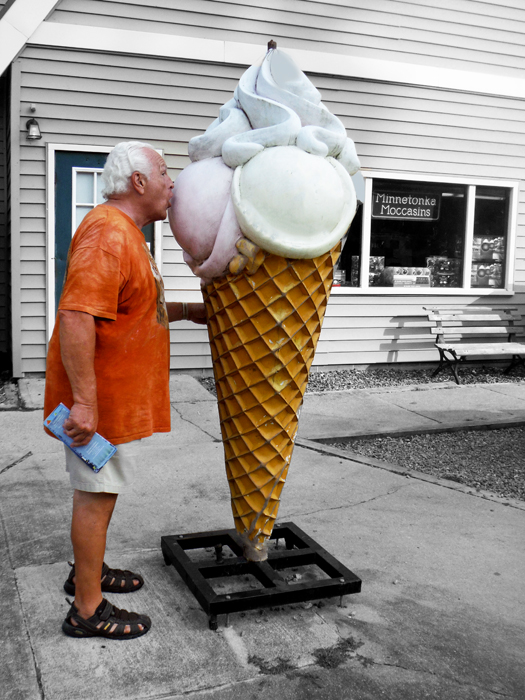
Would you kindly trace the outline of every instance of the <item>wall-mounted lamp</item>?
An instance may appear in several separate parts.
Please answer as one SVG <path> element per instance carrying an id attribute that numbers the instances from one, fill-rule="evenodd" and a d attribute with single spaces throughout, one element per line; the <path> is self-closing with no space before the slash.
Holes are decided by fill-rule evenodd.
<path id="1" fill-rule="evenodd" d="M 27 121 L 26 126 L 27 132 L 27 140 L 37 140 L 42 138 L 39 125 L 35 118 L 31 118 L 31 119 Z"/>

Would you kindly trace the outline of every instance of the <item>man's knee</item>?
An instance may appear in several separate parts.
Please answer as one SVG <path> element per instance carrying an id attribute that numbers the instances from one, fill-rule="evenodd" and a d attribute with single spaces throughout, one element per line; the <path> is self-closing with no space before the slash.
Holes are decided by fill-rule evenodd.
<path id="1" fill-rule="evenodd" d="M 112 513 L 118 496 L 118 494 L 103 492 L 88 492 L 75 489 L 73 499 L 73 511 L 87 510 L 94 514 L 107 515 Z"/>

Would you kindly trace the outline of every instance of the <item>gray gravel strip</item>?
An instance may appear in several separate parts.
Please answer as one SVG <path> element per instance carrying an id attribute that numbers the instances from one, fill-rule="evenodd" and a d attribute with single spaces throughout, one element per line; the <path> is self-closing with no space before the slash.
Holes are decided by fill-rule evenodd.
<path id="1" fill-rule="evenodd" d="M 310 374 L 307 392 L 339 391 L 353 389 L 358 389 L 402 387 L 412 385 L 432 385 L 450 382 L 455 385 L 455 381 L 450 372 L 443 370 L 436 377 L 431 376 L 435 368 L 433 365 L 431 369 L 423 369 L 407 370 L 396 368 L 385 368 L 377 369 L 369 368 L 365 370 L 347 369 L 320 372 L 313 370 Z M 521 365 L 506 376 L 502 370 L 506 365 L 500 367 L 470 366 L 461 367 L 458 374 L 462 385 L 483 383 L 487 384 L 517 382 L 522 384 L 525 380 L 525 370 Z"/>
<path id="2" fill-rule="evenodd" d="M 479 491 L 488 491 L 501 498 L 512 498 L 525 501 L 525 427 L 515 427 L 490 430 L 459 430 L 449 433 L 420 434 L 402 437 L 382 437 L 350 439 L 327 444 L 339 449 L 391 463 L 401 468 L 413 470 L 462 484 Z"/>
<path id="3" fill-rule="evenodd" d="M 455 385 L 455 381 L 449 371 L 442 371 L 435 377 L 431 376 L 435 366 L 428 369 L 420 369 L 412 370 L 388 368 L 375 369 L 371 368 L 362 370 L 352 369 L 347 369 L 324 371 L 311 370 L 306 393 L 312 393 L 358 389 L 372 389 L 410 387 L 416 385 L 426 385 L 430 386 L 450 382 Z M 465 385 L 470 384 L 525 383 L 525 370 L 521 365 L 507 375 L 503 374 L 502 369 L 505 365 L 500 367 L 470 366 L 462 367 L 459 373 L 461 383 Z M 215 385 L 213 377 L 206 377 L 199 380 L 209 391 L 215 394 Z"/>

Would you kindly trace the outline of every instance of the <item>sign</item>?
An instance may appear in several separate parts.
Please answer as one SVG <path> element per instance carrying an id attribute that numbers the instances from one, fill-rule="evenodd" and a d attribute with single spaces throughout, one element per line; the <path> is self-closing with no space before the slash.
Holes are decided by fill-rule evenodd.
<path id="1" fill-rule="evenodd" d="M 441 199 L 441 194 L 431 194 L 417 193 L 411 194 L 388 191 L 379 192 L 375 191 L 372 196 L 372 218 L 383 219 L 406 220 L 423 220 L 430 221 L 439 219 L 439 214 Z"/>

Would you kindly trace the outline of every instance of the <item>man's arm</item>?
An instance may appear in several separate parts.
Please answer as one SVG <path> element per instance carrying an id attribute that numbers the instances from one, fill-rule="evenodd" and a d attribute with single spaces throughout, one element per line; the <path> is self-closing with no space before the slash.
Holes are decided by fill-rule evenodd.
<path id="1" fill-rule="evenodd" d="M 191 321 L 198 324 L 206 324 L 206 312 L 204 303 L 187 303 L 187 320 Z M 180 302 L 167 302 L 166 305 L 168 313 L 168 318 L 170 323 L 183 320 L 183 304 Z"/>
<path id="2" fill-rule="evenodd" d="M 79 311 L 59 310 L 61 357 L 69 379 L 73 394 L 73 404 L 69 417 L 64 424 L 65 433 L 70 437 L 74 438 L 73 445 L 77 447 L 88 444 L 96 431 L 98 420 L 96 378 L 94 368 L 95 346 L 96 341 L 95 326 L 95 318 L 89 314 Z"/>

